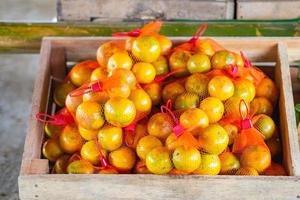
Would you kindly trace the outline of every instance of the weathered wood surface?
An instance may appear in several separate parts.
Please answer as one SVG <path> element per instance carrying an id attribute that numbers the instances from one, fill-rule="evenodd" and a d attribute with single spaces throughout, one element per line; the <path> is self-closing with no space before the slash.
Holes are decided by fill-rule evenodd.
<path id="1" fill-rule="evenodd" d="M 82 200 L 106 199 L 123 200 L 147 200 L 151 199 L 178 200 L 186 199 L 191 200 L 242 200 L 260 200 L 258 199 L 271 200 L 277 199 L 284 200 L 296 200 L 300 198 L 300 177 L 249 177 L 227 176 L 170 176 L 148 175 L 56 175 L 43 175 L 21 176 L 19 178 L 20 197 L 21 200 L 27 200 L 31 199 L 42 200 L 52 200 L 63 199 Z"/>
<path id="2" fill-rule="evenodd" d="M 57 2 L 57 16 L 60 21 L 89 21 L 116 20 L 122 21 L 148 19 L 158 19 L 156 18 L 167 20 L 185 19 L 200 20 L 232 19 L 234 16 L 234 1 L 232 0 L 188 0 L 183 1 L 181 0 L 122 0 L 59 0 Z"/>
<path id="3" fill-rule="evenodd" d="M 236 1 L 237 5 L 236 15 L 237 19 L 252 19 L 263 20 L 267 19 L 269 20 L 271 19 L 275 20 L 282 19 L 287 19 L 296 18 L 300 17 L 300 0 L 283 0 L 285 1 L 279 0 L 238 0 Z"/>
<path id="4" fill-rule="evenodd" d="M 41 41 L 44 36 L 111 36 L 112 32 L 127 31 L 140 27 L 145 23 L 141 22 L 121 22 L 81 23 L 10 23 L 0 22 L 0 53 L 38 53 L 40 48 Z M 299 19 L 295 20 L 272 22 L 268 21 L 197 21 L 189 22 L 185 21 L 169 22 L 165 22 L 160 33 L 170 36 L 189 36 L 193 35 L 200 24 L 206 23 L 208 24 L 208 28 L 204 35 L 207 36 L 286 36 L 300 36 L 300 28 Z"/>

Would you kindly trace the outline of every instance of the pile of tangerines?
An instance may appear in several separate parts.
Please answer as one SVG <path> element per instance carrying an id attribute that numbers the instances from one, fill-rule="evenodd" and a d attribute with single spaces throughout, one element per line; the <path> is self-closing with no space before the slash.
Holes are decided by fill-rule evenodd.
<path id="1" fill-rule="evenodd" d="M 54 90 L 53 99 L 57 107 L 57 113 L 50 115 L 37 113 L 38 120 L 45 122 L 46 137 L 42 149 L 43 156 L 50 161 L 53 173 L 89 174 L 93 173 L 108 174 L 124 173 L 185 175 L 186 174 L 213 175 L 221 174 L 240 175 L 286 175 L 282 165 L 281 144 L 277 126 L 273 118 L 278 96 L 278 91 L 273 80 L 249 61 L 242 52 L 234 52 L 226 49 L 212 39 L 200 37 L 207 27 L 202 25 L 190 40 L 176 44 L 160 33 L 161 21 L 154 21 L 139 29 L 129 32 L 117 33 L 113 36 L 123 36 L 101 44 L 96 53 L 97 60 L 88 60 L 76 64 Z"/>

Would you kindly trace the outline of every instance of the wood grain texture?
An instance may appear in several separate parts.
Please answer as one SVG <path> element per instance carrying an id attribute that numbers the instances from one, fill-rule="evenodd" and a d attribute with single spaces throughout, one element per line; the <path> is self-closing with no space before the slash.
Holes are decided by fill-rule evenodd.
<path id="1" fill-rule="evenodd" d="M 188 0 L 184 1 L 180 0 L 122 0 L 123 1 L 115 0 L 59 0 L 57 4 L 58 19 L 62 21 L 102 21 L 107 19 L 119 21 L 134 20 L 157 19 L 157 18 L 166 20 L 183 19 L 203 20 L 222 19 L 233 19 L 234 15 L 234 0 L 228 0 L 211 1 L 207 0 Z"/>
<path id="2" fill-rule="evenodd" d="M 292 86 L 290 73 L 288 60 L 287 49 L 287 44 L 280 42 L 277 47 L 277 65 L 275 68 L 275 80 L 276 84 L 279 89 L 279 103 L 280 125 L 281 135 L 283 146 L 283 157 L 285 166 L 288 171 L 290 175 L 300 176 L 300 155 L 298 138 L 298 134 L 296 124 L 294 106 Z"/>
<path id="3" fill-rule="evenodd" d="M 247 19 L 268 20 L 272 19 L 274 20 L 281 19 L 285 19 L 296 18 L 300 17 L 300 0 L 286 0 L 282 1 L 276 0 L 237 0 L 237 12 L 236 10 L 237 19 Z"/>
<path id="4" fill-rule="evenodd" d="M 41 156 L 41 147 L 43 139 L 43 124 L 36 120 L 35 115 L 40 112 L 44 112 L 47 106 L 49 89 L 50 75 L 50 70 L 51 48 L 51 43 L 49 40 L 45 40 L 41 43 L 43 44 L 41 50 L 40 57 L 39 68 L 34 86 L 34 90 L 32 100 L 32 106 L 31 113 L 29 118 L 29 122 L 26 139 L 25 140 L 23 157 L 21 167 L 20 174 L 30 174 L 32 168 L 31 166 L 31 160 L 35 159 L 39 159 Z"/>
<path id="5" fill-rule="evenodd" d="M 189 200 L 215 200 L 219 199 L 228 200 L 254 200 L 262 199 L 266 200 L 277 199 L 283 200 L 286 199 L 295 200 L 299 198 L 300 194 L 300 177 L 249 177 L 227 176 L 170 176 L 148 175 L 38 175 L 40 176 L 33 175 L 31 176 L 19 176 L 19 187 L 23 188 L 20 192 L 20 196 L 21 200 L 27 200 L 31 199 L 42 200 L 63 199 L 68 199 L 77 200 L 81 199 L 90 200 L 98 199 L 131 200 L 145 200 L 153 199 L 176 200 L 188 199 Z"/>

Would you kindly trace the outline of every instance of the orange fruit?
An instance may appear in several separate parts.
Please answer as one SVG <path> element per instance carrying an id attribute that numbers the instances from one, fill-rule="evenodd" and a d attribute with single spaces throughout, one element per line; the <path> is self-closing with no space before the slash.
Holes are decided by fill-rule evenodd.
<path id="1" fill-rule="evenodd" d="M 117 51 L 119 52 L 115 52 L 108 60 L 107 66 L 107 70 L 108 72 L 112 72 L 114 70 L 118 68 L 121 68 L 130 70 L 132 68 L 133 62 L 131 58 L 126 51 Z"/>
<path id="2" fill-rule="evenodd" d="M 143 87 L 144 89 L 150 97 L 153 105 L 157 105 L 161 104 L 162 96 L 162 89 L 160 84 L 156 83 L 149 83 L 151 84 L 147 84 Z"/>
<path id="3" fill-rule="evenodd" d="M 224 110 L 224 106 L 222 102 L 218 98 L 212 97 L 208 97 L 201 101 L 201 102 L 199 107 L 206 113 L 209 119 L 209 123 L 214 123 L 219 121 L 223 116 Z"/>
<path id="4" fill-rule="evenodd" d="M 78 126 L 78 130 L 82 138 L 84 138 L 86 140 L 91 140 L 95 138 L 97 136 L 98 130 L 88 129 L 86 129 L 80 126 Z"/>
<path id="5" fill-rule="evenodd" d="M 222 101 L 226 100 L 234 95 L 234 86 L 232 82 L 228 77 L 224 76 L 215 76 L 209 81 L 208 86 L 208 91 L 210 96 L 215 97 L 221 100 Z"/>
<path id="6" fill-rule="evenodd" d="M 191 174 L 184 171 L 176 169 L 177 168 L 172 168 L 171 171 L 169 171 L 168 175 L 186 175 Z"/>
<path id="7" fill-rule="evenodd" d="M 251 101 L 250 108 L 251 113 L 256 114 L 265 114 L 271 116 L 273 113 L 273 107 L 271 103 L 267 98 L 263 97 L 256 97 L 252 100 L 254 101 Z"/>
<path id="8" fill-rule="evenodd" d="M 178 95 L 175 101 L 174 109 L 177 110 L 184 109 L 195 108 L 199 106 L 199 96 L 193 93 L 191 93 L 185 92 L 187 93 L 183 93 L 179 95 Z"/>
<path id="9" fill-rule="evenodd" d="M 137 62 L 133 67 L 132 71 L 136 77 L 137 81 L 138 82 L 144 84 L 151 83 L 154 79 L 156 75 L 156 71 L 153 65 L 149 63 L 143 62 Z"/>
<path id="10" fill-rule="evenodd" d="M 254 124 L 254 127 L 262 134 L 263 134 L 265 140 L 269 139 L 275 134 L 276 130 L 276 126 L 272 118 L 266 115 L 264 115 L 260 117 L 259 118 Z"/>
<path id="11" fill-rule="evenodd" d="M 234 144 L 233 143 L 236 138 L 237 138 L 238 134 L 238 130 L 237 126 L 236 126 L 232 124 L 227 124 L 222 127 L 226 130 L 226 131 L 229 137 L 229 141 L 228 145 Z"/>
<path id="12" fill-rule="evenodd" d="M 131 148 L 136 149 L 138 143 L 141 138 L 147 135 L 148 135 L 147 130 L 147 125 L 145 124 L 137 124 L 135 129 L 134 138 L 132 142 L 132 145 L 130 139 L 129 142 L 131 144 Z"/>
<path id="13" fill-rule="evenodd" d="M 193 74 L 196 73 L 201 73 L 208 72 L 211 68 L 210 58 L 205 54 L 203 53 L 197 53 L 193 55 L 189 58 L 189 59 L 187 63 L 187 68 L 189 72 Z"/>
<path id="14" fill-rule="evenodd" d="M 169 84 L 168 84 L 163 88 L 162 93 L 162 97 L 164 102 L 166 102 L 170 99 L 173 103 L 174 102 L 177 96 L 185 92 L 185 88 L 179 83 L 178 82 L 174 82 Z"/>
<path id="15" fill-rule="evenodd" d="M 54 125 L 50 123 L 46 123 L 44 129 L 47 136 L 47 137 L 52 138 L 57 137 L 55 136 L 59 136 L 59 135 L 62 131 L 64 127 L 65 126 L 60 126 Z"/>
<path id="16" fill-rule="evenodd" d="M 102 106 L 99 104 L 93 101 L 85 101 L 87 102 L 82 102 L 78 107 L 76 111 L 76 120 L 78 124 L 82 127 L 86 129 L 89 129 L 96 130 L 103 126 L 105 120 L 103 117 L 102 110 Z"/>
<path id="17" fill-rule="evenodd" d="M 214 154 L 202 154 L 201 157 L 201 163 L 199 168 L 194 171 L 193 170 L 193 174 L 206 175 L 215 175 L 219 174 L 219 173 L 221 169 L 221 163 L 219 158 L 218 155 Z"/>
<path id="18" fill-rule="evenodd" d="M 128 99 L 119 97 L 114 97 L 105 103 L 104 108 L 104 113 L 106 121 L 112 125 L 119 127 L 123 127 L 127 126 L 132 123 L 135 118 L 136 114 L 136 109 L 134 103 Z"/>
<path id="19" fill-rule="evenodd" d="M 210 42 L 206 40 L 198 40 L 196 44 L 196 52 L 200 52 L 205 54 L 211 57 L 211 56 L 215 55 L 213 54 L 215 53 L 213 48 Z"/>
<path id="20" fill-rule="evenodd" d="M 172 133 L 170 134 L 169 135 L 165 141 L 165 145 L 167 149 L 171 152 L 172 152 L 178 147 L 177 138 L 175 134 Z"/>
<path id="21" fill-rule="evenodd" d="M 152 102 L 150 96 L 142 89 L 137 88 L 137 89 L 132 90 L 130 95 L 129 98 L 134 104 L 137 111 L 142 112 L 149 112 L 151 110 L 152 106 Z"/>
<path id="22" fill-rule="evenodd" d="M 169 58 L 169 67 L 171 71 L 178 70 L 178 69 L 182 69 L 182 72 L 176 74 L 175 76 L 178 77 L 184 76 L 188 74 L 189 72 L 187 68 L 187 64 L 189 59 L 191 56 L 190 52 L 186 51 L 174 51 Z"/>
<path id="23" fill-rule="evenodd" d="M 161 48 L 161 54 L 163 55 L 167 55 L 170 51 L 170 50 L 172 47 L 172 42 L 167 36 L 161 35 L 155 35 L 155 37 L 158 41 Z"/>
<path id="24" fill-rule="evenodd" d="M 287 174 L 283 166 L 279 164 L 272 162 L 272 164 L 265 170 L 263 174 L 269 176 L 287 176 Z"/>
<path id="25" fill-rule="evenodd" d="M 108 59 L 116 52 L 120 51 L 120 50 L 126 45 L 121 43 L 123 42 L 117 41 L 108 41 L 110 42 L 106 42 L 99 46 L 99 47 L 96 54 L 98 63 L 102 67 L 106 67 L 108 62 Z"/>
<path id="26" fill-rule="evenodd" d="M 59 142 L 60 146 L 64 152 L 69 153 L 73 153 L 80 150 L 84 142 L 84 140 L 80 135 L 77 128 L 78 127 L 67 125 L 63 130 L 61 134 L 60 133 Z"/>
<path id="27" fill-rule="evenodd" d="M 66 168 L 67 170 L 68 163 L 70 156 L 71 155 L 65 155 L 67 154 L 60 156 L 56 161 L 53 167 L 53 170 L 55 174 L 65 174 L 67 173 Z"/>
<path id="28" fill-rule="evenodd" d="M 168 135 L 172 133 L 172 128 L 168 121 L 167 122 L 165 118 L 163 113 L 157 113 L 153 115 L 152 115 L 148 122 L 147 126 L 147 130 L 150 136 L 151 135 L 152 135 L 160 139 L 165 139 L 169 136 Z"/>
<path id="29" fill-rule="evenodd" d="M 259 84 L 256 89 L 256 96 L 259 97 L 264 97 L 271 101 L 273 103 L 275 103 L 278 97 L 278 91 L 276 86 L 272 79 L 268 78 L 264 78 Z"/>
<path id="30" fill-rule="evenodd" d="M 128 98 L 130 94 L 131 90 L 130 86 L 128 84 L 124 83 L 125 84 L 121 84 L 117 86 L 114 86 L 108 89 L 107 92 L 107 93 L 110 98 L 117 97 Z"/>
<path id="31" fill-rule="evenodd" d="M 57 139 L 47 139 L 43 144 L 42 150 L 43 156 L 47 158 L 48 160 L 52 162 L 56 161 L 59 157 L 63 155 L 63 150 L 61 148 Z"/>
<path id="32" fill-rule="evenodd" d="M 208 95 L 208 86 L 209 80 L 205 75 L 198 73 L 197 73 L 190 75 L 186 80 L 185 84 L 185 88 L 187 92 L 191 92 L 196 94 L 201 98 L 207 97 Z"/>
<path id="33" fill-rule="evenodd" d="M 117 149 L 122 145 L 123 141 L 123 133 L 122 128 L 118 127 L 110 126 L 111 125 L 106 125 L 99 130 L 98 135 L 99 142 L 102 148 L 107 150 L 109 151 L 113 151 Z"/>
<path id="34" fill-rule="evenodd" d="M 107 75 L 108 75 L 104 68 L 99 67 L 95 69 L 92 71 L 91 77 L 90 75 L 90 80 L 91 82 L 105 79 L 106 77 L 107 79 Z"/>
<path id="35" fill-rule="evenodd" d="M 99 103 L 99 104 L 103 104 L 107 101 L 108 101 L 110 97 L 109 96 L 107 92 L 106 91 L 103 91 L 99 92 L 95 92 L 85 93 L 82 97 L 83 102 L 89 101 L 93 101 Z"/>
<path id="36" fill-rule="evenodd" d="M 173 167 L 169 152 L 166 148 L 162 147 L 156 147 L 149 152 L 146 157 L 146 163 L 147 169 L 151 172 L 155 174 L 166 174 L 171 171 L 171 170 Z"/>
<path id="37" fill-rule="evenodd" d="M 255 88 L 254 84 L 250 81 L 245 79 L 241 79 L 241 80 L 235 82 L 234 85 L 234 96 L 240 97 L 241 98 L 248 102 L 250 102 L 254 99 L 255 95 Z"/>
<path id="38" fill-rule="evenodd" d="M 260 173 L 261 173 L 270 166 L 271 162 L 271 156 L 270 151 L 266 148 L 262 146 L 258 145 L 251 145 L 253 146 L 246 147 L 244 151 L 242 153 L 240 159 L 241 165 L 244 167 L 251 167 L 257 170 L 259 174 Z"/>
<path id="39" fill-rule="evenodd" d="M 282 149 L 281 142 L 279 138 L 275 136 L 271 137 L 270 139 L 266 140 L 266 143 L 271 153 L 272 158 L 280 158 L 280 157 L 282 153 Z"/>
<path id="40" fill-rule="evenodd" d="M 217 124 L 212 124 L 205 128 L 199 135 L 199 142 L 202 149 L 206 152 L 212 154 L 219 154 L 223 152 L 227 147 L 228 146 L 229 138 L 227 133 L 225 129 L 221 126 Z"/>
<path id="41" fill-rule="evenodd" d="M 63 83 L 57 86 L 54 91 L 53 96 L 54 101 L 58 106 L 63 107 L 65 104 L 66 99 L 68 94 L 69 93 L 76 88 L 71 82 L 65 82 L 67 83 Z"/>
<path id="42" fill-rule="evenodd" d="M 233 153 L 229 152 L 223 152 L 223 153 L 219 155 L 220 161 L 221 163 L 221 167 L 220 174 L 228 175 L 232 175 L 236 173 L 236 172 L 240 167 L 240 163 L 236 156 Z"/>
<path id="43" fill-rule="evenodd" d="M 222 69 L 231 64 L 235 64 L 235 55 L 233 53 L 226 50 L 219 50 L 221 51 L 217 51 L 212 57 L 211 60 L 212 68 L 215 69 Z"/>
<path id="44" fill-rule="evenodd" d="M 157 147 L 162 146 L 162 144 L 160 140 L 154 136 L 150 135 L 148 135 L 140 139 L 138 143 L 136 148 L 136 152 L 140 159 L 145 160 L 146 158 L 146 156 L 153 148 Z"/>
<path id="45" fill-rule="evenodd" d="M 239 67 L 244 67 L 244 62 L 240 54 L 234 52 L 230 52 L 234 55 L 235 59 L 235 64 Z"/>
<path id="46" fill-rule="evenodd" d="M 202 110 L 198 108 L 190 108 L 192 109 L 188 109 L 183 113 L 181 114 L 180 119 L 180 125 L 184 127 L 184 128 L 197 127 L 204 128 L 208 127 L 209 123 L 209 119 L 205 112 Z"/>
<path id="47" fill-rule="evenodd" d="M 246 100 L 245 103 L 241 103 L 242 99 L 241 97 L 233 96 L 226 100 L 224 104 L 225 110 L 225 116 L 234 119 L 239 119 L 241 118 L 240 111 L 244 117 L 245 115 L 246 117 L 248 109 L 247 108 L 249 109 L 249 104 Z"/>
<path id="48" fill-rule="evenodd" d="M 69 95 L 67 95 L 65 105 L 68 111 L 73 112 L 71 113 L 75 113 L 78 106 L 82 103 L 83 99 L 82 96 L 78 96 L 72 97 Z"/>
<path id="49" fill-rule="evenodd" d="M 168 73 L 169 72 L 168 63 L 167 59 L 163 56 L 160 56 L 156 61 L 152 62 L 153 67 L 154 66 L 156 73 L 156 75 L 163 75 Z"/>
<path id="50" fill-rule="evenodd" d="M 89 161 L 85 160 L 77 160 L 72 162 L 68 165 L 67 169 L 67 173 L 70 174 L 93 174 L 94 172 L 94 168 L 92 164 Z"/>
<path id="51" fill-rule="evenodd" d="M 151 172 L 147 169 L 145 160 L 139 160 L 136 164 L 134 170 L 135 173 L 140 174 L 151 174 Z"/>
<path id="52" fill-rule="evenodd" d="M 109 155 L 109 161 L 111 165 L 115 167 L 119 170 L 122 171 L 127 172 L 133 168 L 135 164 L 136 160 L 136 156 L 134 151 L 130 148 L 123 146 L 116 150 L 112 151 Z"/>
<path id="53" fill-rule="evenodd" d="M 114 70 L 111 74 L 112 75 L 110 76 L 119 77 L 121 81 L 119 81 L 123 84 L 125 84 L 129 85 L 130 89 L 132 89 L 136 87 L 136 83 L 137 81 L 135 76 L 131 70 L 120 68 L 118 68 Z"/>
<path id="54" fill-rule="evenodd" d="M 99 165 L 100 163 L 100 156 L 99 151 L 96 145 L 94 140 L 93 140 L 86 142 L 82 147 L 80 153 L 83 159 L 88 161 L 94 165 Z M 106 159 L 107 155 L 107 151 L 103 149 L 101 149 L 102 156 L 103 155 Z"/>
<path id="55" fill-rule="evenodd" d="M 116 169 L 112 168 L 103 168 L 105 169 L 101 169 L 98 173 L 99 174 L 118 174 L 118 171 Z"/>
<path id="56" fill-rule="evenodd" d="M 239 168 L 235 174 L 235 175 L 246 176 L 257 176 L 259 175 L 257 171 L 256 170 L 256 169 L 249 167 L 242 167 L 240 168 Z"/>
<path id="57" fill-rule="evenodd" d="M 150 36 L 139 36 L 133 41 L 132 48 L 131 50 L 134 56 L 139 60 L 150 63 L 155 61 L 156 60 L 157 60 L 161 53 L 161 49 L 159 41 L 154 37 Z"/>
<path id="58" fill-rule="evenodd" d="M 75 65 L 71 70 L 69 74 L 70 75 L 70 79 L 73 85 L 77 86 L 78 87 L 84 84 L 84 83 L 88 83 L 90 81 L 90 77 L 93 71 L 93 69 L 79 63 L 80 64 Z"/>
<path id="59" fill-rule="evenodd" d="M 173 153 L 172 160 L 174 165 L 176 169 L 181 170 L 185 172 L 190 173 L 199 168 L 199 167 L 201 163 L 201 155 L 199 151 L 195 148 L 193 148 L 187 149 L 181 146 L 182 147 L 177 147 Z"/>

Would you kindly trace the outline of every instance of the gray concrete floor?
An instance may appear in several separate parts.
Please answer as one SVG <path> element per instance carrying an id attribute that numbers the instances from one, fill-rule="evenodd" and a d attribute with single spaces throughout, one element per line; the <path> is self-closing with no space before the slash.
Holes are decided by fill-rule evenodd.
<path id="1" fill-rule="evenodd" d="M 38 55 L 32 55 L 22 54 L 17 55 L 13 54 L 8 55 L 0 54 L 0 200 L 9 200 L 18 199 L 18 193 L 17 178 L 19 174 L 19 170 L 26 131 L 28 118 L 31 107 L 31 98 L 35 76 L 38 66 Z M 56 0 L 1 0 L 0 7 L 0 21 L 53 21 L 56 15 L 55 6 Z"/>

